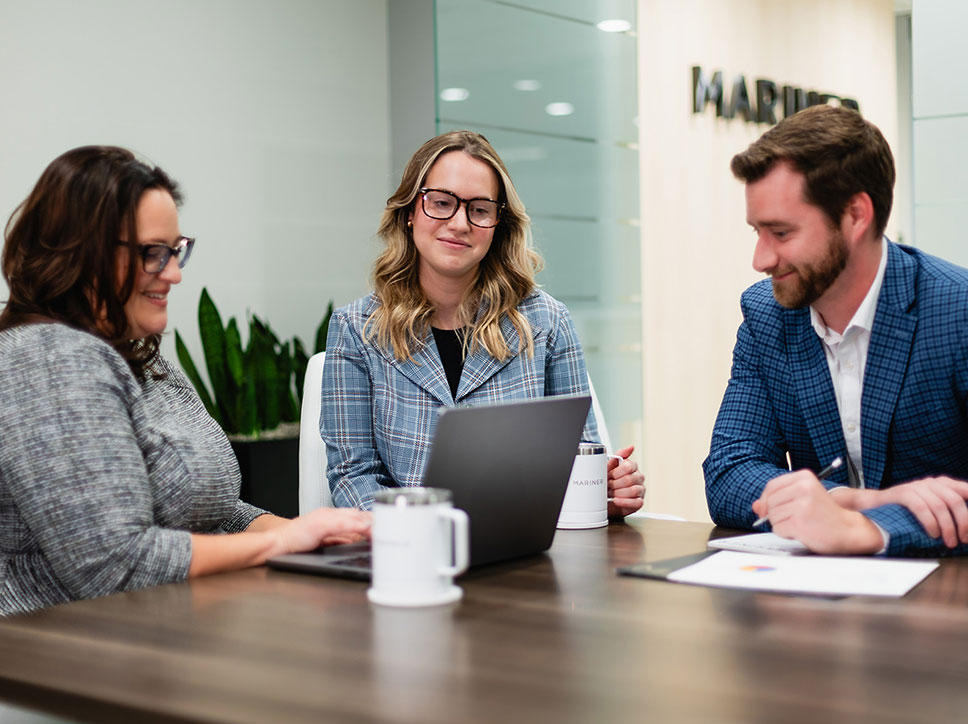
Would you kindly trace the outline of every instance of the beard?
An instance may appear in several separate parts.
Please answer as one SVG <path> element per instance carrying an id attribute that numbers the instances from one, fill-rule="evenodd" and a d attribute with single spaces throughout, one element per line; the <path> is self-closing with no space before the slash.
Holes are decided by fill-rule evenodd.
<path id="1" fill-rule="evenodd" d="M 772 282 L 774 297 L 781 306 L 791 309 L 799 309 L 809 306 L 819 299 L 838 277 L 847 264 L 849 253 L 845 238 L 839 230 L 833 229 L 827 239 L 827 246 L 822 257 L 815 262 L 791 267 L 783 271 L 780 275 L 793 272 L 793 279 L 779 283 L 775 277 Z"/>

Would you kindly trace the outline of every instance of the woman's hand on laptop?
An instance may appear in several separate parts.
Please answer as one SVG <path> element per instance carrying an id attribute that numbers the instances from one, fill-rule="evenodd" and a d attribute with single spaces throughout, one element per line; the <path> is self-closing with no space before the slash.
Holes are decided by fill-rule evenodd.
<path id="1" fill-rule="evenodd" d="M 285 525 L 275 528 L 273 532 L 277 534 L 278 554 L 311 551 L 321 546 L 356 542 L 370 538 L 372 514 L 353 509 L 319 508 L 290 521 Z"/>
<path id="2" fill-rule="evenodd" d="M 644 475 L 638 471 L 637 463 L 628 459 L 634 450 L 634 446 L 629 446 L 614 453 L 624 459 L 620 462 L 613 458 L 608 461 L 608 517 L 624 517 L 642 508 L 645 489 L 644 484 Z"/>

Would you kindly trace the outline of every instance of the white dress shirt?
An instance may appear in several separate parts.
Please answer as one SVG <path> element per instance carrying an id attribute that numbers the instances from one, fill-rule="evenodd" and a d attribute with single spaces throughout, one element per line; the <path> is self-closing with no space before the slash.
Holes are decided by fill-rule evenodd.
<path id="1" fill-rule="evenodd" d="M 886 239 L 882 238 L 881 257 L 876 276 L 864 299 L 842 334 L 827 327 L 820 314 L 811 305 L 810 314 L 812 326 L 822 341 L 831 376 L 847 448 L 849 481 L 852 487 L 864 487 L 861 440 L 861 400 L 867 353 L 878 300 L 884 277 L 888 255 Z"/>

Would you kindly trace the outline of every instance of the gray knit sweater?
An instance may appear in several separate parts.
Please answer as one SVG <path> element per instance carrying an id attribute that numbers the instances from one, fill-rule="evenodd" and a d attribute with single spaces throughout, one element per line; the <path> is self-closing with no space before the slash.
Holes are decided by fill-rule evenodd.
<path id="1" fill-rule="evenodd" d="M 122 357 L 111 346 L 95 336 L 57 324 L 32 324 L 0 332 L 0 616 L 27 611 L 53 604 L 186 579 L 191 556 L 190 532 L 231 532 L 244 530 L 262 511 L 239 501 L 239 471 L 231 446 L 183 375 L 163 360 L 157 366 L 168 374 L 165 380 L 139 383 Z"/>

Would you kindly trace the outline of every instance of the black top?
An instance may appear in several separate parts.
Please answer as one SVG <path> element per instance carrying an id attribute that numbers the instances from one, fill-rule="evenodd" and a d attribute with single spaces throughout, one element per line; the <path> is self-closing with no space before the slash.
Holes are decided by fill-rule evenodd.
<path id="1" fill-rule="evenodd" d="M 455 400 L 464 362 L 462 342 L 462 330 L 444 330 L 432 327 L 433 335 L 452 394 Z"/>

